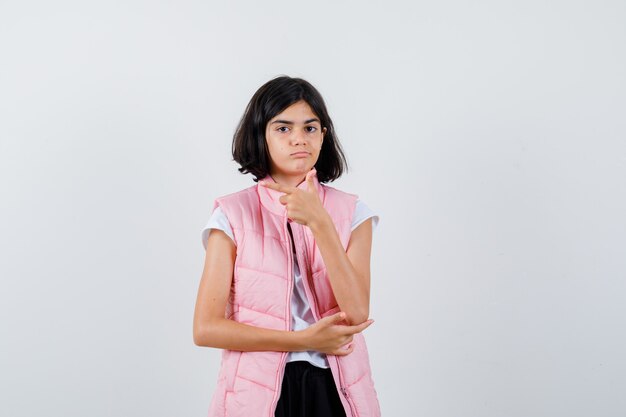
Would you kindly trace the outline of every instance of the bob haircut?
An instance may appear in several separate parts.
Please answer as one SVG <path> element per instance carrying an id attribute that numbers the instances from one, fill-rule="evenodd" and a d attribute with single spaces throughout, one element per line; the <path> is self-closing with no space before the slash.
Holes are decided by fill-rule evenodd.
<path id="1" fill-rule="evenodd" d="M 267 122 L 291 105 L 301 100 L 305 101 L 320 120 L 321 126 L 326 128 L 319 156 L 315 166 L 319 183 L 333 181 L 341 176 L 348 168 L 345 156 L 334 130 L 333 124 L 321 95 L 310 83 L 300 78 L 294 78 L 287 76 L 279 76 L 267 82 L 257 90 L 249 102 L 233 136 L 232 151 L 233 158 L 240 166 L 239 171 L 243 174 L 252 173 L 256 182 L 270 174 L 270 158 L 265 135 Z"/>

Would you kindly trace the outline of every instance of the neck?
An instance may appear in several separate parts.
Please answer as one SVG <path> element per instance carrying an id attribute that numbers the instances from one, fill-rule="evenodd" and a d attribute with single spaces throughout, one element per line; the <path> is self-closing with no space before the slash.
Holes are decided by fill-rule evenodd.
<path id="1" fill-rule="evenodd" d="M 277 174 L 270 174 L 276 183 L 289 186 L 296 187 L 304 181 L 307 175 L 297 175 L 293 176 Z"/>

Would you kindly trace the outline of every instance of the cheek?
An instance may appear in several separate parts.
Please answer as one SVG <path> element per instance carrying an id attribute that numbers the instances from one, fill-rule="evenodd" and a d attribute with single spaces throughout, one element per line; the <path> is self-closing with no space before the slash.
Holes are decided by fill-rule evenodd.
<path id="1" fill-rule="evenodd" d="M 276 160 L 281 158 L 281 156 L 284 152 L 285 147 L 281 144 L 280 144 L 275 141 L 269 140 L 267 141 L 266 141 L 269 154 L 269 155 L 272 160 Z"/>
<path id="2" fill-rule="evenodd" d="M 281 158 L 284 152 L 284 146 L 279 145 L 275 145 L 272 150 L 273 152 L 273 157 L 276 158 Z"/>
<path id="3" fill-rule="evenodd" d="M 321 145 L 320 145 L 316 147 L 314 152 L 314 156 L 316 160 L 318 159 L 321 153 Z"/>

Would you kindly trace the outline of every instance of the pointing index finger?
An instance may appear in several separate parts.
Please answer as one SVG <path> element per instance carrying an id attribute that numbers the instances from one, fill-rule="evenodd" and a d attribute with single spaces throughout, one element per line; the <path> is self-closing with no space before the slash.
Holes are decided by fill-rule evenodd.
<path id="1" fill-rule="evenodd" d="M 290 187 L 285 185 L 273 182 L 263 181 L 262 180 L 259 184 L 268 188 L 274 189 L 274 190 L 286 193 L 292 193 L 295 189 L 294 187 Z"/>

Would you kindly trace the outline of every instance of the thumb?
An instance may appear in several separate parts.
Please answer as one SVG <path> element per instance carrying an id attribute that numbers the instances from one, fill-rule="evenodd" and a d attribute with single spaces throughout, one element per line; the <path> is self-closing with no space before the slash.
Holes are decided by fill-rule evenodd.
<path id="1" fill-rule="evenodd" d="M 339 323 L 340 322 L 344 320 L 346 316 L 346 313 L 344 312 L 339 312 L 327 317 L 328 319 L 329 324 Z"/>
<path id="2" fill-rule="evenodd" d="M 315 188 L 315 186 L 313 178 L 314 177 L 316 173 L 316 169 L 314 168 L 313 168 L 307 173 L 306 178 L 309 190 L 314 190 Z"/>

